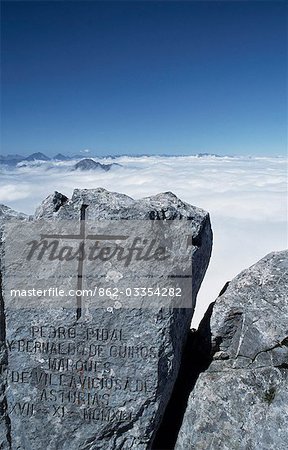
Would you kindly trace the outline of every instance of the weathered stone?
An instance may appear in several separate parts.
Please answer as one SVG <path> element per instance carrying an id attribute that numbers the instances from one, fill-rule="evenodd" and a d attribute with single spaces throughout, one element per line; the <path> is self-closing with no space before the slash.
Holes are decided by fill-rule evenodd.
<path id="1" fill-rule="evenodd" d="M 288 448 L 288 326 L 287 320 L 288 314 L 287 287 L 288 283 L 288 250 L 269 254 L 257 263 L 237 276 L 218 298 L 199 328 L 200 338 L 194 351 L 198 351 L 201 346 L 207 350 L 210 343 L 212 361 L 207 370 L 201 373 L 190 396 L 175 449 L 216 450 L 268 450 L 275 449 L 284 450 Z M 191 348 L 191 358 L 195 355 Z"/>
<path id="2" fill-rule="evenodd" d="M 64 195 L 56 191 L 55 192 L 47 197 L 36 210 L 34 216 L 35 220 L 42 218 L 48 219 L 52 219 L 57 212 L 60 208 L 62 206 L 68 201 L 68 198 Z"/>
<path id="3" fill-rule="evenodd" d="M 2 235 L 5 221 L 18 219 L 19 220 L 24 220 L 29 218 L 24 214 L 16 211 L 4 205 L 0 204 L 0 448 L 4 450 L 9 448 L 10 444 L 9 442 L 10 438 L 10 427 L 9 416 L 7 413 L 7 400 L 5 394 L 5 383 L 7 363 L 7 353 L 5 344 L 6 336 L 5 321 L 4 306 L 4 302 L 2 294 L 2 266 L 3 258 Z"/>
<path id="4" fill-rule="evenodd" d="M 29 229 L 34 239 L 38 226 L 44 233 L 60 226 L 77 249 L 76 234 L 83 231 L 85 217 L 85 239 L 89 240 L 94 233 L 119 230 L 118 240 L 138 227 L 139 234 L 152 230 L 159 240 L 170 239 L 172 261 L 152 260 L 135 261 L 126 268 L 124 260 L 116 263 L 107 261 L 95 263 L 85 259 L 79 273 L 79 261 L 73 259 L 66 261 L 54 260 L 49 264 L 40 259 L 23 260 L 21 256 L 26 227 L 12 224 L 5 232 L 4 298 L 6 322 L 6 341 L 9 362 L 5 395 L 8 411 L 5 415 L 7 432 L 10 437 L 12 450 L 60 449 L 103 450 L 131 449 L 144 450 L 150 447 L 168 401 L 178 372 L 182 351 L 190 325 L 197 293 L 209 262 L 212 240 L 209 217 L 206 212 L 181 201 L 171 192 L 140 200 L 134 200 L 126 196 L 101 189 L 90 190 L 75 190 L 71 200 L 61 197 L 55 209 L 55 195 L 48 197 L 37 211 L 36 218 Z M 136 284 L 138 279 L 142 287 L 162 288 L 169 283 L 173 286 L 182 286 L 186 304 L 173 303 L 173 299 L 163 304 L 155 293 L 151 304 L 145 304 L 146 299 L 134 301 L 122 297 L 117 302 L 113 296 L 107 295 L 104 302 L 92 295 L 88 298 L 63 297 L 47 298 L 39 295 L 32 299 L 12 298 L 9 294 L 11 288 L 40 286 L 46 281 L 45 287 L 61 287 L 65 290 L 72 287 L 89 288 L 107 286 L 121 290 Z M 193 239 L 189 259 L 182 262 L 180 245 L 184 238 L 186 248 L 191 241 L 181 231 L 188 230 Z M 10 240 L 17 229 L 17 247 L 13 246 Z M 173 224 L 179 227 L 179 233 L 173 235 Z M 190 268 L 192 252 L 192 282 Z M 12 276 L 17 267 L 17 278 Z M 174 273 L 180 280 L 171 278 Z"/>
<path id="5" fill-rule="evenodd" d="M 2 223 L 7 220 L 18 219 L 25 219 L 29 217 L 26 214 L 20 213 L 2 204 L 0 204 L 0 227 Z"/>

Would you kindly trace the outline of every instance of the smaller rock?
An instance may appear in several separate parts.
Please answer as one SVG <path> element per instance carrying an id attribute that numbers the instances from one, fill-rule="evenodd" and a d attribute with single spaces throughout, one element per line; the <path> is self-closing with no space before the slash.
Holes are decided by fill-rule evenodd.
<path id="1" fill-rule="evenodd" d="M 288 449 L 288 389 L 288 328 L 287 324 L 288 308 L 287 294 L 288 274 L 288 250 L 269 254 L 253 266 L 239 274 L 226 288 L 210 309 L 208 320 L 201 322 L 198 332 L 202 335 L 200 346 L 205 347 L 205 340 L 210 341 L 210 345 L 206 346 L 207 359 L 211 362 L 207 370 L 201 373 L 190 396 L 176 445 L 175 450 L 193 449 L 234 450 L 269 450 L 273 449 L 284 450 Z M 197 352 L 192 347 L 191 356 L 197 362 Z"/>

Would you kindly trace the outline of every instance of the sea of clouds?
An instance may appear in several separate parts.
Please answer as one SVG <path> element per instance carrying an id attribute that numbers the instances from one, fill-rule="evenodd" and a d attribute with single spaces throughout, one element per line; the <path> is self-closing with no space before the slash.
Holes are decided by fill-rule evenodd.
<path id="1" fill-rule="evenodd" d="M 285 249 L 287 245 L 287 158 L 215 157 L 211 156 L 199 158 L 191 156 L 175 157 L 146 156 L 140 157 L 122 156 L 115 159 L 98 159 L 102 163 L 115 162 L 122 165 L 113 167 L 111 171 L 105 172 L 101 170 L 84 172 L 70 170 L 76 161 L 43 163 L 39 165 L 32 163 L 25 167 L 7 168 L 0 166 L 0 202 L 24 213 L 32 214 L 39 203 L 52 192 L 58 191 L 70 197 L 74 188 L 90 188 L 103 187 L 109 190 L 120 192 L 135 198 L 139 198 L 167 191 L 171 191 L 181 199 L 209 211 L 214 235 L 213 252 L 209 267 L 198 296 L 197 305 L 192 325 L 196 327 L 210 303 L 214 301 L 226 281 L 230 280 L 242 270 L 251 265 L 271 251 Z"/>

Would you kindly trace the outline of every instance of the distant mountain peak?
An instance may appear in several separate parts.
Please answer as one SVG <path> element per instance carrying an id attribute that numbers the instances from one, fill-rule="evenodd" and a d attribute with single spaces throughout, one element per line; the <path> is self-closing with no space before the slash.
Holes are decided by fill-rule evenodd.
<path id="1" fill-rule="evenodd" d="M 199 153 L 194 156 L 196 156 L 201 158 L 202 157 L 212 157 L 210 156 L 215 157 L 221 157 L 221 155 L 213 153 L 209 153 L 205 152 L 203 153 Z"/>
<path id="2" fill-rule="evenodd" d="M 51 159 L 48 157 L 44 154 L 40 152 L 36 152 L 23 159 L 23 160 L 28 161 L 48 161 Z"/>
<path id="3" fill-rule="evenodd" d="M 85 158 L 75 164 L 73 170 L 90 170 L 101 169 L 105 171 L 109 171 L 110 170 L 112 166 L 118 165 L 119 167 L 119 164 L 111 163 L 113 164 L 103 164 L 99 162 L 94 161 L 94 160 L 89 158 Z"/>
<path id="4" fill-rule="evenodd" d="M 67 161 L 71 159 L 69 156 L 66 156 L 60 153 L 59 153 L 52 158 L 54 160 L 63 161 Z"/>

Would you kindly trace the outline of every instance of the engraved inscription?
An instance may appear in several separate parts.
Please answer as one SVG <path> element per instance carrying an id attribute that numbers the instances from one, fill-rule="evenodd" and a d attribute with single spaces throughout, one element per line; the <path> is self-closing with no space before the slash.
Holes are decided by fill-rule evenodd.
<path id="1" fill-rule="evenodd" d="M 31 367 L 26 366 L 22 371 L 9 369 L 7 375 L 10 385 L 27 385 L 30 400 L 16 398 L 9 412 L 23 416 L 36 416 L 42 413 L 47 413 L 59 417 L 76 414 L 86 422 L 103 422 L 113 420 L 121 422 L 132 418 L 134 412 L 127 410 L 123 410 L 123 404 L 117 404 L 117 393 L 121 391 L 127 393 L 128 397 L 134 396 L 140 393 L 147 394 L 153 391 L 154 387 L 150 381 L 142 378 L 141 374 L 125 372 L 122 365 L 118 368 L 115 361 L 131 361 L 139 359 L 146 361 L 157 360 L 157 348 L 151 345 L 134 345 L 130 342 L 123 329 L 86 327 L 80 326 L 59 326 L 33 325 L 27 331 L 28 338 L 15 339 L 7 340 L 7 347 L 11 353 L 26 354 Z"/>

